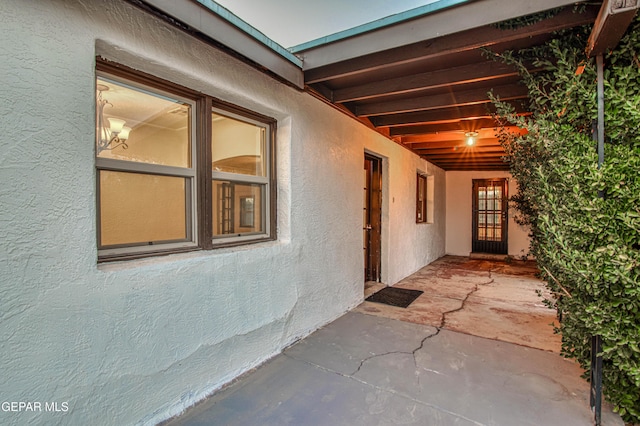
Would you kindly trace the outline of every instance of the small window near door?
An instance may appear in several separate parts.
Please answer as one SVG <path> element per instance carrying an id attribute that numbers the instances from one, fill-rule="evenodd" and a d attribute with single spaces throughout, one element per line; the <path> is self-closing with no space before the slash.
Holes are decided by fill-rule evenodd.
<path id="1" fill-rule="evenodd" d="M 427 176 L 419 173 L 417 175 L 416 208 L 416 223 L 428 223 L 428 181 Z"/>

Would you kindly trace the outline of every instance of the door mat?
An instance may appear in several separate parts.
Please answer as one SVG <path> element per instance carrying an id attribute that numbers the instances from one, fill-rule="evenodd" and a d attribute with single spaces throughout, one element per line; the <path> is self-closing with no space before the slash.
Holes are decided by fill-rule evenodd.
<path id="1" fill-rule="evenodd" d="M 423 291 L 391 287 L 385 287 L 367 298 L 366 301 L 384 304 L 399 307 L 406 308 L 417 298 L 423 293 Z"/>

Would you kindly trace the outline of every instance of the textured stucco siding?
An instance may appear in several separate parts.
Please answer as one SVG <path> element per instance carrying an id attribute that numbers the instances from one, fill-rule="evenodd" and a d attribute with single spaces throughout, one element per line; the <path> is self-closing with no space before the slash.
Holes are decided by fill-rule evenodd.
<path id="1" fill-rule="evenodd" d="M 384 156 L 383 281 L 392 284 L 445 253 L 445 173 L 309 95 L 289 87 L 121 1 L 3 0 L 0 4 L 0 82 L 0 286 L 0 402 L 42 402 L 43 411 L 18 412 L 0 411 L 0 424 L 152 424 L 176 414 L 229 381 L 360 303 L 363 297 L 362 208 L 363 157 L 365 150 Z M 102 265 L 97 265 L 94 149 L 95 127 L 95 59 L 96 54 L 277 119 L 278 241 L 236 248 L 197 252 Z M 436 216 L 433 224 L 415 225 L 415 176 L 417 170 L 435 175 Z M 44 402 L 68 403 L 68 410 L 44 411 Z"/>

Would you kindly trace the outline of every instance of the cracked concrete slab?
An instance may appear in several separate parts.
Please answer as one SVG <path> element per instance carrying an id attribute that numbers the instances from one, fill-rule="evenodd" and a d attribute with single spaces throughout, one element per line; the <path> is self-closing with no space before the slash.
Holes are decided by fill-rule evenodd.
<path id="1" fill-rule="evenodd" d="M 502 274 L 492 273 L 492 282 L 484 286 L 480 287 L 473 297 L 497 304 L 507 304 L 528 309 L 536 309 L 549 310 L 543 303 L 536 291 L 540 291 L 546 298 L 550 297 L 549 292 L 543 285 L 542 281 L 536 278 L 512 276 Z"/>
<path id="2" fill-rule="evenodd" d="M 592 424 L 592 416 L 588 404 L 588 384 L 580 378 L 581 371 L 575 363 L 566 360 L 553 353 L 445 330 L 353 312 L 344 316 L 296 344 L 283 353 L 168 424 L 173 425 L 390 425 L 403 424 L 426 425 L 505 425 L 586 426 Z M 602 420 L 604 426 L 622 426 L 622 420 L 606 409 Z"/>
<path id="3" fill-rule="evenodd" d="M 393 352 L 406 352 L 410 353 L 421 346 L 423 339 L 437 333 L 437 328 L 405 322 L 400 324 L 390 323 L 383 318 L 364 315 L 346 315 L 314 333 L 314 339 L 304 339 L 284 352 L 287 356 L 304 361 L 344 374 L 353 374 L 360 366 L 362 361 L 378 355 Z"/>
<path id="4" fill-rule="evenodd" d="M 412 303 L 408 309 L 402 308 L 366 301 L 354 310 L 357 312 L 388 318 L 392 318 L 403 321 L 412 323 L 430 325 L 439 328 L 442 324 L 443 313 L 461 308 L 462 300 L 452 298 L 432 296 L 423 294 Z M 416 289 L 421 290 L 421 288 L 413 287 Z"/>
<path id="5" fill-rule="evenodd" d="M 436 336 L 426 341 L 424 347 L 415 353 L 415 357 L 404 354 L 392 354 L 372 359 L 361 368 L 357 376 L 367 383 L 384 388 L 392 388 L 399 393 L 484 425 L 591 425 L 591 414 L 588 408 L 588 386 L 580 377 L 581 371 L 578 366 L 551 353 L 443 330 Z"/>
<path id="6" fill-rule="evenodd" d="M 477 291 L 470 294 L 461 310 L 447 314 L 444 326 L 448 329 L 478 336 L 559 353 L 561 346 L 561 336 L 553 332 L 554 323 L 557 325 L 556 313 L 543 304 L 542 300 L 536 292 L 538 291 L 548 296 L 547 291 L 540 280 L 529 276 L 514 276 L 502 274 L 492 273 L 492 282 L 478 287 Z"/>
<path id="7" fill-rule="evenodd" d="M 465 309 L 446 315 L 446 329 L 476 336 L 517 344 L 523 346 L 559 353 L 561 344 L 561 336 L 552 332 L 553 326 L 551 325 L 556 316 L 545 313 L 528 312 L 525 316 L 520 312 L 475 302 L 470 299 L 465 305 Z"/>
<path id="8" fill-rule="evenodd" d="M 407 288 L 411 288 L 414 286 L 419 286 L 421 290 L 425 291 L 428 295 L 433 296 L 442 297 L 461 300 L 465 298 L 470 292 L 474 291 L 478 284 L 483 284 L 490 281 L 486 276 L 478 282 L 463 281 L 440 278 L 423 278 L 425 279 L 416 278 L 409 281 L 398 283 L 395 287 Z"/>
<path id="9" fill-rule="evenodd" d="M 560 336 L 554 334 L 549 324 L 555 320 L 555 312 L 544 306 L 535 291 L 545 291 L 542 282 L 535 277 L 535 268 L 529 263 L 507 263 L 446 256 L 398 283 L 399 287 L 423 290 L 423 294 L 406 309 L 368 302 L 297 343 L 267 363 L 168 424 L 173 425 L 386 425 L 405 424 L 428 425 L 588 426 L 593 424 L 593 416 L 589 407 L 589 385 L 581 377 L 582 372 L 576 364 L 558 356 Z M 605 405 L 602 426 L 624 426 L 621 418 Z M 365 291 L 372 292 L 384 287 L 370 282 Z"/>
<path id="10" fill-rule="evenodd" d="M 553 324 L 556 318 L 555 312 L 544 305 L 538 292 L 548 297 L 544 283 L 535 276 L 537 270 L 532 262 L 514 261 L 510 263 L 451 256 L 445 256 L 420 270 L 396 284 L 397 287 L 421 290 L 425 292 L 407 308 L 399 308 L 365 301 L 355 311 L 420 324 L 425 324 L 483 337 L 560 353 L 561 337 L 553 332 Z"/>
<path id="11" fill-rule="evenodd" d="M 299 425 L 368 425 L 421 424 L 425 420 L 434 425 L 474 425 L 463 419 L 396 394 L 385 389 L 374 387 L 361 382 L 286 356 L 279 356 L 251 375 L 250 379 L 239 383 L 196 407 L 184 418 L 178 419 L 173 423 L 187 426 L 206 425 L 268 426 Z"/>

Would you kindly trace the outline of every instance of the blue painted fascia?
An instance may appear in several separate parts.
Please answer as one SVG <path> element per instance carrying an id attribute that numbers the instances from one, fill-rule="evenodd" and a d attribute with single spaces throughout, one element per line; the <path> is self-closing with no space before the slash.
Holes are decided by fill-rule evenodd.
<path id="1" fill-rule="evenodd" d="M 297 66 L 301 68 L 303 64 L 302 60 L 286 49 L 240 18 L 224 7 L 212 0 L 194 0 L 203 6 L 256 40 Z"/>

